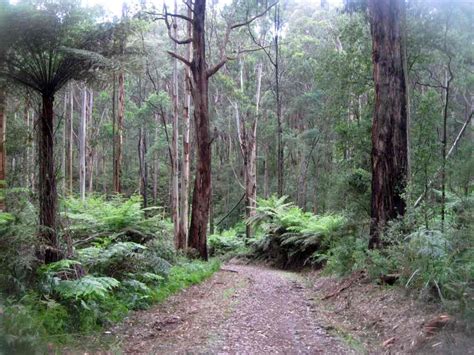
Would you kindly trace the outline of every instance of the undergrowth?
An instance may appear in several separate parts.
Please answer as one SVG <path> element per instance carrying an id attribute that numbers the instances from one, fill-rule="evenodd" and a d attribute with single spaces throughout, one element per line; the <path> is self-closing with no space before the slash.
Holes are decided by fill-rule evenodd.
<path id="1" fill-rule="evenodd" d="M 245 235 L 245 223 L 238 223 L 232 228 L 208 236 L 208 247 L 210 255 L 219 257 L 225 259 L 229 259 L 233 257 L 245 255 L 250 252 L 250 245 L 259 238 L 259 234 L 248 240 Z"/>
<path id="2" fill-rule="evenodd" d="M 291 203 L 286 203 L 286 197 L 278 198 L 274 196 L 268 199 L 260 199 L 254 215 L 246 222 L 255 228 L 261 228 L 264 236 L 253 243 L 253 256 L 259 259 L 269 261 L 278 266 L 286 268 L 299 267 L 307 265 L 314 265 L 320 263 L 320 255 L 329 249 L 335 240 L 344 239 L 351 233 L 351 226 L 344 215 L 337 214 L 317 215 L 307 212 Z"/>
<path id="3" fill-rule="evenodd" d="M 397 284 L 428 302 L 440 302 L 447 310 L 459 312 L 470 319 L 474 319 L 474 198 L 470 196 L 460 198 L 449 194 L 447 204 L 447 215 L 444 232 L 441 232 L 438 214 L 434 214 L 428 222 L 423 219 L 422 211 L 412 210 L 407 213 L 404 218 L 393 221 L 385 231 L 382 237 L 385 247 L 378 250 L 368 250 L 369 233 L 368 229 L 369 221 L 354 218 L 349 215 L 333 214 L 318 216 L 304 211 L 282 198 L 272 197 L 266 200 L 260 199 L 254 215 L 246 222 L 263 232 L 263 236 L 252 241 L 250 256 L 260 260 L 264 260 L 282 268 L 307 266 L 320 267 L 324 266 L 324 273 L 344 276 L 358 270 L 365 270 L 368 276 L 375 282 L 385 282 L 387 275 Z"/>
<path id="4" fill-rule="evenodd" d="M 0 214 L 0 227 L 2 248 L 0 266 L 0 285 L 3 296 L 0 301 L 0 349 L 9 353 L 26 353 L 43 352 L 45 344 L 67 343 L 80 336 L 90 334 L 121 320 L 132 310 L 143 309 L 190 285 L 201 282 L 219 268 L 219 262 L 215 260 L 210 262 L 190 261 L 176 254 L 173 244 L 171 223 L 163 217 L 160 209 L 141 209 L 141 200 L 137 197 L 130 198 L 116 197 L 110 200 L 100 196 L 91 196 L 83 202 L 75 198 L 69 198 L 63 202 L 61 238 L 67 257 L 57 262 L 41 266 L 35 256 L 36 250 L 35 221 L 29 219 L 30 214 L 24 211 Z M 20 209 L 33 209 L 32 205 L 27 204 Z"/>
<path id="5" fill-rule="evenodd" d="M 343 239 L 336 239 L 329 249 L 320 255 L 320 260 L 325 262 L 325 272 L 345 275 L 357 270 L 366 270 L 369 277 L 376 282 L 383 282 L 385 276 L 389 275 L 399 285 L 425 301 L 441 303 L 448 311 L 458 312 L 468 319 L 474 320 L 474 220 L 473 216 L 474 200 L 472 196 L 457 198 L 450 196 L 444 232 L 441 232 L 439 217 L 432 216 L 427 229 L 426 222 L 421 225 L 419 211 L 411 211 L 402 219 L 393 221 L 386 230 L 382 237 L 385 247 L 379 250 L 367 250 L 368 234 L 364 228 Z"/>

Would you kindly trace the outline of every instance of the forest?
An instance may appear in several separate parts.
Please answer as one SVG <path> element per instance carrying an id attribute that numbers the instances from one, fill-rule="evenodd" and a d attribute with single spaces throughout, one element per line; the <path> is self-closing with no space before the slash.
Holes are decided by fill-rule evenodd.
<path id="1" fill-rule="evenodd" d="M 474 345 L 474 155 L 474 2 L 459 0 L 183 0 L 110 2 L 70 0 L 0 0 L 0 354 L 67 353 L 103 351 L 110 353 L 392 353 L 426 352 L 463 353 Z M 355 330 L 346 321 L 367 325 Z M 311 302 L 311 314 L 305 312 L 305 302 Z M 339 315 L 340 302 L 348 302 Z"/>

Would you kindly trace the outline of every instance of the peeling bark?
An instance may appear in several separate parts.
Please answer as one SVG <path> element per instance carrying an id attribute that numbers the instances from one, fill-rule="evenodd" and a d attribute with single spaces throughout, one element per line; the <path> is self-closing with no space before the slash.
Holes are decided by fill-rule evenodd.
<path id="1" fill-rule="evenodd" d="M 405 211 L 405 202 L 403 196 L 406 185 L 408 162 L 407 111 L 406 86 L 401 39 L 402 35 L 400 19 L 403 4 L 401 0 L 370 0 L 369 5 L 373 46 L 373 71 L 375 86 L 375 108 L 372 129 L 372 182 L 371 219 L 369 248 L 382 247 L 380 236 L 388 221 L 403 215 Z"/>

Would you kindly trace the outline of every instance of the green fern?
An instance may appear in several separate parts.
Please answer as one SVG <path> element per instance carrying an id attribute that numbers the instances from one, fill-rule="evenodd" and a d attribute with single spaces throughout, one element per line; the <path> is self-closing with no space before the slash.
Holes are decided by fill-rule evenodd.
<path id="1" fill-rule="evenodd" d="M 304 211 L 300 208 L 290 203 L 285 203 L 286 197 L 279 198 L 273 197 L 267 200 L 259 200 L 256 216 L 252 217 L 248 222 L 254 225 L 261 225 L 266 236 L 261 240 L 254 243 L 254 253 L 257 257 L 275 261 L 286 266 L 293 264 L 303 265 L 311 260 L 317 260 L 311 257 L 316 253 L 324 253 L 329 247 L 332 241 L 347 233 L 347 218 L 341 215 L 326 215 L 320 216 Z"/>
<path id="2" fill-rule="evenodd" d="M 63 280 L 54 287 L 54 291 L 58 293 L 61 298 L 68 299 L 83 300 L 98 299 L 106 297 L 110 291 L 120 285 L 119 281 L 110 277 L 97 277 L 88 275 L 76 280 Z"/>

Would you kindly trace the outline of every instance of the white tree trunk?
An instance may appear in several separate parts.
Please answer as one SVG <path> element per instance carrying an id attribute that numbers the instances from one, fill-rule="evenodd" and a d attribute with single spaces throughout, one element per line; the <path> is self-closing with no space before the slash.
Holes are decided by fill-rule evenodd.
<path id="1" fill-rule="evenodd" d="M 69 95 L 70 102 L 69 123 L 68 121 L 69 127 L 68 131 L 69 135 L 68 140 L 68 148 L 67 167 L 68 189 L 70 194 L 74 193 L 73 192 L 73 152 L 74 130 L 74 88 L 71 82 L 70 89 L 70 97 Z"/>
<path id="2" fill-rule="evenodd" d="M 172 89 L 173 105 L 172 134 L 171 144 L 172 166 L 172 184 L 171 188 L 172 216 L 174 227 L 174 234 L 175 244 L 177 249 L 184 249 L 186 246 L 185 241 L 180 239 L 179 204 L 179 170 L 178 147 L 178 138 L 179 134 L 178 129 L 178 121 L 179 117 L 178 104 L 178 74 L 177 61 L 176 57 L 173 61 L 173 85 Z M 173 34 L 176 39 L 177 37 L 177 25 L 176 21 L 173 21 Z M 175 0 L 174 5 L 174 10 L 177 14 L 177 2 Z M 174 42 L 174 52 L 177 52 L 177 44 Z"/>
<path id="3" fill-rule="evenodd" d="M 182 132 L 183 146 L 183 150 L 181 178 L 180 209 L 180 226 L 179 230 L 181 239 L 185 241 L 185 246 L 187 246 L 189 222 L 188 224 L 189 204 L 189 192 L 190 170 L 190 132 L 191 110 L 191 93 L 190 82 L 192 73 L 190 69 L 187 65 L 185 68 L 185 80 L 186 94 L 184 103 Z M 188 60 L 192 61 L 192 45 L 190 42 L 187 48 Z M 191 23 L 188 23 L 188 37 L 191 39 L 192 31 Z M 188 8 L 188 17 L 192 18 L 192 12 L 190 8 Z"/>
<path id="4" fill-rule="evenodd" d="M 87 147 L 87 152 L 88 160 L 87 164 L 88 172 L 88 191 L 93 193 L 93 179 L 95 163 L 95 153 L 94 148 L 90 144 L 90 140 L 92 136 L 92 131 L 91 133 L 92 127 L 96 131 L 100 128 L 92 126 L 93 118 L 93 106 L 94 102 L 93 98 L 94 94 L 92 88 L 89 93 L 88 117 L 86 124 L 86 134 L 88 131 L 88 140 L 86 137 Z"/>
<path id="5" fill-rule="evenodd" d="M 85 85 L 83 89 L 82 100 L 82 111 L 79 130 L 79 187 L 81 200 L 85 201 L 86 179 L 86 137 L 87 105 L 87 89 Z"/>

